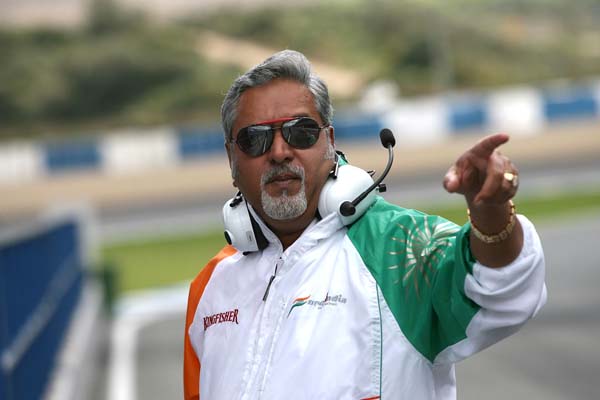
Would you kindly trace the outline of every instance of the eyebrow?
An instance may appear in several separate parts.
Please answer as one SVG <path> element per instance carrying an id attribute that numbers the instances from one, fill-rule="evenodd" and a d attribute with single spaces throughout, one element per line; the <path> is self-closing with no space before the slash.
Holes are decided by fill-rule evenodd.
<path id="1" fill-rule="evenodd" d="M 254 126 L 261 125 L 270 125 L 275 123 L 291 121 L 300 118 L 305 117 L 307 116 L 302 115 L 301 116 L 297 116 L 281 118 L 271 120 L 263 121 L 262 121 L 252 125 Z"/>

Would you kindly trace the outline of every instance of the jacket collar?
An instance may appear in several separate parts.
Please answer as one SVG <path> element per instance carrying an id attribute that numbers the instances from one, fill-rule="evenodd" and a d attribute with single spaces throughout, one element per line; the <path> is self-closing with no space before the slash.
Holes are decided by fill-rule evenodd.
<path id="1" fill-rule="evenodd" d="M 316 217 L 303 232 L 300 236 L 284 253 L 288 257 L 293 253 L 301 254 L 316 245 L 318 241 L 330 237 L 337 231 L 344 227 L 342 221 L 336 213 L 332 213 L 318 221 Z M 276 248 L 282 254 L 282 244 L 278 238 L 268 227 L 256 212 L 250 204 L 247 205 L 249 209 L 270 245 L 266 248 L 272 247 Z"/>

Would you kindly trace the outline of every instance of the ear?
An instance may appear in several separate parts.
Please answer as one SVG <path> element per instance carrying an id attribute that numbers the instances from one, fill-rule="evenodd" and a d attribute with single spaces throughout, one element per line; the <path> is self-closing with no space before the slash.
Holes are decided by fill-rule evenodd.
<path id="1" fill-rule="evenodd" d="M 230 153 L 234 150 L 230 147 L 230 143 L 226 142 L 224 145 L 227 155 L 230 168 L 231 175 L 233 180 L 231 184 L 235 187 L 237 187 L 237 183 L 233 173 L 235 161 L 233 159 L 235 156 Z"/>
<path id="2" fill-rule="evenodd" d="M 232 158 L 230 153 L 230 149 L 229 142 L 225 142 L 224 145 L 225 150 L 228 158 L 228 162 L 231 170 L 232 164 Z"/>
<path id="3" fill-rule="evenodd" d="M 329 135 L 330 140 L 331 144 L 335 147 L 335 135 L 334 131 L 335 131 L 333 126 L 329 126 L 327 129 L 327 135 Z"/>

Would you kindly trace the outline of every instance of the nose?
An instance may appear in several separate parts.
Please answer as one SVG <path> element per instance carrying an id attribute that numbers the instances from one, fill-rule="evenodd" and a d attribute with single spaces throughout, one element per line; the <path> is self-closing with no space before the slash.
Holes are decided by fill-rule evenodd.
<path id="1" fill-rule="evenodd" d="M 284 138 L 280 127 L 276 127 L 274 135 L 272 145 L 269 151 L 269 156 L 272 162 L 280 164 L 281 163 L 288 162 L 293 159 L 293 151 L 292 147 L 286 142 Z"/>

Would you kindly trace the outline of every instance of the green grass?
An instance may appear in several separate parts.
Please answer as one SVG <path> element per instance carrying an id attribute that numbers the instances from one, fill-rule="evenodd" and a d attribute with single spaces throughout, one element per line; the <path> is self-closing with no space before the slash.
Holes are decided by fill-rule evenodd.
<path id="1" fill-rule="evenodd" d="M 204 265 L 225 243 L 222 231 L 214 231 L 209 233 L 179 236 L 140 241 L 134 241 L 105 246 L 102 250 L 103 265 L 112 267 L 118 276 L 117 289 L 118 293 L 176 283 L 193 278 Z"/>
<path id="2" fill-rule="evenodd" d="M 576 214 L 580 214 L 595 210 L 600 210 L 600 190 L 594 190 L 589 192 L 571 193 L 564 193 L 544 196 L 526 197 L 518 196 L 514 199 L 518 213 L 526 215 L 529 219 L 535 223 L 539 223 L 547 220 L 560 218 Z M 440 215 L 458 224 L 462 225 L 467 221 L 466 210 L 465 206 L 454 206 L 450 207 L 438 206 L 426 207 L 421 208 L 425 213 Z"/>
<path id="3" fill-rule="evenodd" d="M 192 279 L 211 257 L 217 253 L 225 244 L 222 232 L 219 230 L 202 234 L 189 235 L 128 242 L 105 246 L 102 250 L 103 265 L 113 266 L 118 277 L 118 285 L 117 294 L 145 288 L 157 287 Z M 516 198 L 518 212 L 526 215 L 536 223 L 588 212 L 600 209 L 600 191 L 582 193 L 570 193 L 544 197 Z M 467 220 L 464 206 L 433 206 L 422 208 L 426 213 L 441 215 L 461 225 Z"/>

